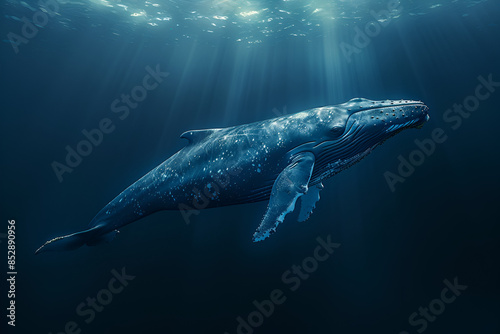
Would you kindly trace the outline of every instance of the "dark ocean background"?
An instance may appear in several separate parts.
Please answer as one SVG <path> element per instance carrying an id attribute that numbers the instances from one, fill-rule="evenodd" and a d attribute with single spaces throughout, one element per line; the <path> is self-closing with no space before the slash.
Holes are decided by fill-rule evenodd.
<path id="1" fill-rule="evenodd" d="M 356 27 L 362 29 L 375 18 L 369 12 L 387 9 L 386 1 L 191 1 L 60 1 L 58 10 L 28 43 L 20 44 L 16 54 L 8 33 L 22 34 L 23 16 L 30 21 L 43 7 L 35 1 L 3 1 L 0 7 L 1 55 L 0 71 L 1 147 L 1 256 L 5 262 L 8 219 L 15 219 L 17 253 L 16 328 L 6 327 L 7 288 L 3 263 L 1 302 L 2 333 L 64 333 L 67 322 L 74 321 L 82 333 L 237 333 L 237 316 L 245 319 L 256 309 L 252 302 L 267 299 L 275 288 L 283 291 L 286 299 L 253 333 L 419 333 L 408 321 L 411 314 L 440 296 L 446 279 L 468 287 L 425 329 L 425 333 L 500 333 L 499 155 L 500 86 L 455 130 L 442 118 L 446 111 L 475 93 L 479 75 L 500 82 L 500 3 L 496 1 L 402 1 L 400 13 L 390 18 L 371 42 L 348 60 L 341 51 L 342 42 L 352 45 Z M 429 107 L 430 121 L 420 130 L 408 130 L 391 139 L 358 164 L 327 181 L 314 214 L 307 222 L 297 223 L 293 213 L 266 242 L 252 243 L 251 237 L 267 207 L 265 202 L 203 211 L 186 224 L 180 212 L 160 212 L 124 228 L 112 243 L 69 252 L 34 255 L 34 251 L 48 239 L 84 229 L 96 213 L 120 192 L 185 145 L 178 135 L 187 130 L 237 125 L 327 105 L 340 104 L 354 97 L 423 100 Z M 384 177 L 385 171 L 397 172 L 400 154 L 406 158 L 417 148 L 413 140 L 430 138 L 434 129 L 442 127 L 448 138 L 392 193 Z M 55 161 L 64 163 L 67 145 L 74 147 L 85 138 L 81 131 L 95 129 L 103 118 L 111 119 L 116 128 L 60 182 L 50 165 Z M 342 245 L 294 291 L 281 280 L 282 274 L 314 253 L 317 237 L 328 238 Z M 142 83 L 149 66 L 170 73 L 123 121 L 110 108 L 113 101 Z M 123 270 L 136 277 L 89 323 L 75 311 L 78 305 L 107 288 L 113 271 Z"/>

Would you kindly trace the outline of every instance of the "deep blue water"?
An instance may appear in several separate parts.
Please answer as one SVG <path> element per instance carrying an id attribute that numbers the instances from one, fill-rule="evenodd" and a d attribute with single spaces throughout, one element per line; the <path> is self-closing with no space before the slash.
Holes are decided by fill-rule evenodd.
<path id="1" fill-rule="evenodd" d="M 191 1 L 127 2 L 110 1 L 60 1 L 54 13 L 34 1 L 4 1 L 1 6 L 1 100 L 1 258 L 6 260 L 8 219 L 16 221 L 16 328 L 6 326 L 7 286 L 2 283 L 2 333 L 61 333 L 108 333 L 237 333 L 238 317 L 246 318 L 257 309 L 253 302 L 269 299 L 272 291 L 279 288 L 286 299 L 252 331 L 256 333 L 418 333 L 500 333 L 500 243 L 498 222 L 500 87 L 478 88 L 484 100 L 473 99 L 482 79 L 500 82 L 499 1 L 402 1 L 390 17 L 377 23 L 370 11 L 380 12 L 388 7 L 387 1 Z M 186 224 L 180 212 L 159 212 L 125 228 L 112 243 L 69 252 L 34 255 L 34 251 L 49 238 L 84 229 L 95 214 L 117 194 L 185 145 L 178 137 L 185 130 L 238 125 L 316 107 L 342 103 L 354 97 L 422 100 L 430 107 L 430 120 L 421 130 L 408 130 L 390 139 L 360 163 L 327 181 L 313 216 L 305 223 L 297 223 L 292 214 L 266 242 L 252 243 L 251 238 L 266 208 L 266 202 L 202 211 Z M 94 129 L 108 117 L 115 128 L 74 169 L 59 180 L 52 167 L 54 161 L 64 163 L 67 145 L 74 148 L 85 138 L 81 131 Z M 414 141 L 430 139 L 438 128 L 447 136 L 393 192 L 385 179 L 386 171 L 397 173 L 400 155 L 407 160 L 418 147 Z M 329 238 L 341 246 L 296 286 L 282 281 L 282 275 L 314 253 L 318 238 Z M 112 102 L 142 84 L 148 67 L 169 73 L 128 115 L 112 112 Z M 76 308 L 90 297 L 107 297 L 108 282 L 123 269 L 134 278 L 88 323 L 90 312 L 79 316 Z M 48 18 L 36 35 L 13 45 L 11 33 L 23 36 L 23 16 L 29 21 Z M 342 52 L 366 26 L 380 29 L 349 58 Z M 468 287 L 449 304 L 441 302 L 444 280 L 455 281 Z M 466 117 L 446 111 L 463 102 L 480 101 Z M 416 326 L 409 323 L 410 315 L 431 304 L 438 316 L 415 315 Z M 454 295 L 449 291 L 443 295 L 448 300 Z"/>

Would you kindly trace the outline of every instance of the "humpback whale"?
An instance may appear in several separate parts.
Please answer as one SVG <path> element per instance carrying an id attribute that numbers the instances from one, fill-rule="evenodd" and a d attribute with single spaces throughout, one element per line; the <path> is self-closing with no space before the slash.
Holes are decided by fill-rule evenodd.
<path id="1" fill-rule="evenodd" d="M 358 162 L 384 141 L 405 129 L 421 127 L 429 119 L 428 108 L 421 101 L 405 100 L 392 100 L 374 101 L 362 98 L 355 98 L 343 104 L 321 107 L 258 122 L 225 128 L 186 131 L 180 136 L 188 141 L 186 146 L 127 188 L 99 211 L 85 230 L 49 240 L 37 250 L 36 254 L 46 251 L 59 251 L 75 249 L 83 245 L 93 245 L 111 241 L 122 227 L 161 210 L 174 210 L 202 200 L 199 189 L 208 188 L 209 200 L 204 203 L 203 209 L 263 201 L 268 201 L 267 209 L 260 224 L 253 236 L 253 242 L 261 241 L 269 237 L 283 221 L 286 215 L 294 210 L 296 203 L 300 197 L 299 220 L 306 220 L 314 209 L 325 180 Z M 217 191 L 210 192 L 215 180 L 223 178 L 234 170 L 239 171 L 225 178 L 227 182 L 219 182 Z"/>

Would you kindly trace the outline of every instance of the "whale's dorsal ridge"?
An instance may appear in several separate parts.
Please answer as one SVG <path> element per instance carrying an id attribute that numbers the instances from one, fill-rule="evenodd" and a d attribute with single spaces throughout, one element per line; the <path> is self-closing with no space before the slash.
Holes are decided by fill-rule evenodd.
<path id="1" fill-rule="evenodd" d="M 209 136 L 215 132 L 219 131 L 221 129 L 204 129 L 200 130 L 193 130 L 187 131 L 181 134 L 180 138 L 183 138 L 188 140 L 190 145 L 191 144 L 196 143 L 204 139 Z"/>

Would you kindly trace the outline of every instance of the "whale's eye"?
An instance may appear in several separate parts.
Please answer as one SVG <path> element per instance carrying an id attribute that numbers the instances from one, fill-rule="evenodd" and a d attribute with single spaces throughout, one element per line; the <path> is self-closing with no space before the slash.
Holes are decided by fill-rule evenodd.
<path id="1" fill-rule="evenodd" d="M 330 135 L 334 137 L 338 137 L 342 135 L 344 131 L 344 127 L 339 125 L 340 126 L 333 126 L 330 130 Z"/>

